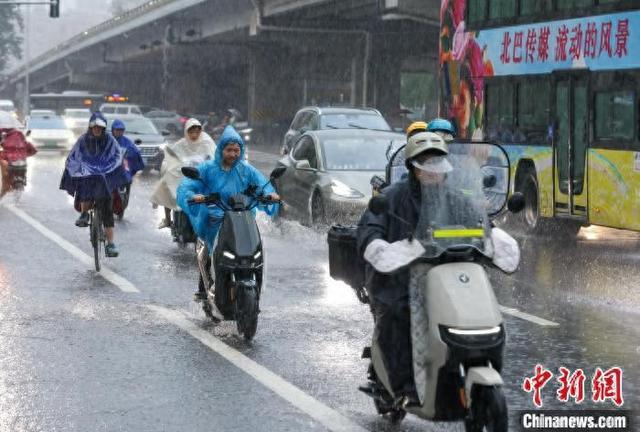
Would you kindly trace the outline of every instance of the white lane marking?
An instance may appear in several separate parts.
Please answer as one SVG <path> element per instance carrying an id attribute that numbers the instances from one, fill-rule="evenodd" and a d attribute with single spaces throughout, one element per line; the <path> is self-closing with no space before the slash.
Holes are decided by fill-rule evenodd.
<path id="1" fill-rule="evenodd" d="M 365 429 L 306 393 L 300 389 L 226 344 L 208 332 L 199 328 L 182 313 L 154 305 L 146 306 L 154 311 L 166 320 L 180 328 L 243 371 L 289 403 L 320 423 L 331 431 L 340 432 L 345 431 L 364 432 Z"/>
<path id="2" fill-rule="evenodd" d="M 10 204 L 6 204 L 3 206 L 27 223 L 44 236 L 52 241 L 77 259 L 82 263 L 88 266 L 93 266 L 94 262 L 94 258 L 83 252 L 78 248 L 57 234 L 47 228 L 38 221 L 33 218 L 24 211 Z M 124 292 L 131 293 L 140 292 L 132 283 L 108 268 L 102 266 L 101 270 L 98 274 Z"/>
<path id="3" fill-rule="evenodd" d="M 541 326 L 552 327 L 556 327 L 560 325 L 555 322 L 551 321 L 520 311 L 516 309 L 500 305 L 500 309 L 503 313 L 537 324 Z"/>

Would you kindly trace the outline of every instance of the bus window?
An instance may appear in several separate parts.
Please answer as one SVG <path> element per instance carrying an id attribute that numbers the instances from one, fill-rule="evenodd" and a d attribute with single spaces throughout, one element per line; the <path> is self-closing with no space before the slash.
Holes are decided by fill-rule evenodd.
<path id="1" fill-rule="evenodd" d="M 634 108 L 635 95 L 633 91 L 608 91 L 606 92 L 596 92 L 595 99 L 595 133 L 597 139 L 616 139 L 629 141 L 634 139 L 634 128 L 635 106 Z"/>
<path id="2" fill-rule="evenodd" d="M 528 16 L 537 15 L 544 12 L 552 10 L 553 5 L 551 0 L 520 0 L 520 16 Z"/>
<path id="3" fill-rule="evenodd" d="M 581 9 L 585 9 L 593 7 L 593 0 L 563 0 L 558 2 L 557 1 L 557 6 L 558 10 L 568 10 Z"/>
<path id="4" fill-rule="evenodd" d="M 516 2 L 512 0 L 491 0 L 489 3 L 489 19 L 501 19 L 506 18 L 515 17 L 516 13 Z"/>
<path id="5" fill-rule="evenodd" d="M 487 85 L 486 105 L 487 135 L 488 140 L 500 143 L 507 143 L 512 142 L 513 136 L 513 86 L 511 82 L 505 81 L 501 82 L 494 82 Z"/>
<path id="6" fill-rule="evenodd" d="M 526 142 L 531 144 L 542 145 L 547 144 L 548 113 L 550 85 L 548 80 L 530 80 L 528 79 L 518 84 L 517 99 L 517 131 L 514 135 L 514 142 Z"/>
<path id="7" fill-rule="evenodd" d="M 469 0 L 468 9 L 468 19 L 470 24 L 475 24 L 480 23 L 486 20 L 486 13 L 487 5 L 486 0 Z"/>

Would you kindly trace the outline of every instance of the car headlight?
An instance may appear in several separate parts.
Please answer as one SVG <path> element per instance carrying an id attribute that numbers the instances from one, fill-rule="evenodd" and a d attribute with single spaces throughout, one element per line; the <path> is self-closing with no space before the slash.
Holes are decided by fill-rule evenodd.
<path id="1" fill-rule="evenodd" d="M 258 251 L 257 253 L 256 251 L 256 255 L 255 253 L 253 258 L 257 260 L 262 254 L 261 251 Z"/>
<path id="2" fill-rule="evenodd" d="M 332 180 L 331 185 L 332 192 L 337 195 L 342 197 L 351 198 L 361 198 L 365 196 L 358 191 L 341 182 L 337 180 Z"/>
<path id="3" fill-rule="evenodd" d="M 223 256 L 231 260 L 235 260 L 235 255 L 230 252 L 226 251 L 224 251 L 223 254 Z"/>

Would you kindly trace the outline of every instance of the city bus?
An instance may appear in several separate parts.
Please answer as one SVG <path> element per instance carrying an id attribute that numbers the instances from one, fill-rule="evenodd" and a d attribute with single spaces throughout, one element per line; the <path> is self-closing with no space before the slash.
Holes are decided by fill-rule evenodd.
<path id="1" fill-rule="evenodd" d="M 553 225 L 572 233 L 589 224 L 639 231 L 640 226 L 640 3 L 636 0 L 442 0 L 440 14 L 439 87 L 441 115 L 453 121 L 461 138 L 492 141 L 503 146 L 510 158 L 512 191 L 522 191 L 526 200 L 524 218 L 529 230 L 536 232 Z"/>
<path id="2" fill-rule="evenodd" d="M 95 112 L 106 99 L 103 93 L 93 93 L 86 91 L 75 91 L 71 90 L 60 93 L 35 93 L 30 95 L 31 109 L 49 109 L 54 111 L 61 116 L 66 108 L 86 108 Z"/>

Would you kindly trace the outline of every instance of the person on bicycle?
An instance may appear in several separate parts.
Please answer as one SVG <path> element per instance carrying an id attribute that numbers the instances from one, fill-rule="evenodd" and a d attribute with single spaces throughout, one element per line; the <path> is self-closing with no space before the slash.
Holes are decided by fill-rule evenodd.
<path id="1" fill-rule="evenodd" d="M 150 199 L 154 206 L 164 206 L 165 216 L 158 227 L 160 229 L 172 226 L 171 210 L 178 210 L 176 199 L 176 191 L 183 177 L 180 169 L 184 166 L 195 166 L 212 158 L 216 150 L 215 142 L 206 132 L 202 131 L 202 125 L 196 118 L 190 118 L 185 124 L 185 137 L 173 144 L 167 145 L 164 150 L 165 156 L 160 169 L 161 177 Z"/>
<path id="2" fill-rule="evenodd" d="M 180 207 L 189 217 L 194 230 L 200 239 L 204 240 L 209 250 L 213 250 L 213 243 L 223 219 L 224 211 L 218 207 L 210 207 L 195 205 L 189 205 L 189 200 L 204 202 L 206 194 L 216 193 L 220 195 L 220 200 L 226 203 L 230 197 L 241 194 L 251 186 L 259 187 L 257 191 L 275 202 L 280 199 L 278 195 L 263 174 L 244 159 L 245 144 L 241 137 L 232 126 L 227 126 L 224 131 L 217 146 L 214 160 L 204 162 L 197 167 L 201 181 L 184 178 L 177 189 L 177 200 Z M 278 209 L 273 206 L 260 208 L 271 216 Z"/>
<path id="3" fill-rule="evenodd" d="M 123 164 L 124 153 L 121 147 L 113 137 L 106 132 L 107 122 L 101 112 L 95 112 L 90 118 L 88 131 L 80 136 L 68 155 L 60 185 L 60 189 L 65 190 L 75 198 L 76 208 L 82 213 L 75 223 L 77 227 L 86 227 L 90 224 L 88 211 L 93 207 L 98 211 L 105 229 L 107 244 L 105 251 L 107 257 L 118 257 L 118 250 L 114 242 L 114 221 L 112 207 L 112 194 L 119 188 L 124 186 L 130 181 Z"/>

